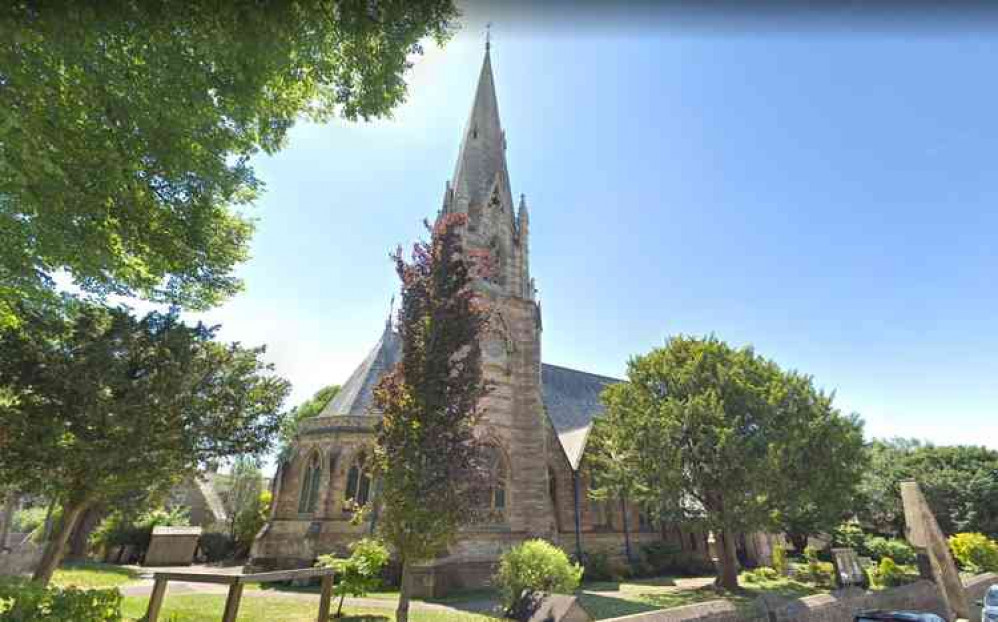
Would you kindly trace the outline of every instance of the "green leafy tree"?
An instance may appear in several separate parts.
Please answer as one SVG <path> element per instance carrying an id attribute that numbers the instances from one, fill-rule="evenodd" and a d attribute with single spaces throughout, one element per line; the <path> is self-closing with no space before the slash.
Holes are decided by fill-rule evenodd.
<path id="1" fill-rule="evenodd" d="M 238 456 L 234 462 L 231 473 L 231 487 L 227 494 L 229 510 L 229 535 L 236 542 L 240 549 L 240 553 L 247 552 L 257 532 L 248 533 L 258 521 L 260 513 L 260 500 L 262 492 L 262 475 L 258 466 L 257 460 L 249 456 Z"/>
<path id="2" fill-rule="evenodd" d="M 769 467 L 773 473 L 787 473 L 793 476 L 772 479 L 775 486 L 770 498 L 774 505 L 772 517 L 774 530 L 785 533 L 798 552 L 806 549 L 808 536 L 831 532 L 854 510 L 858 495 L 858 483 L 867 468 L 862 422 L 857 415 L 843 416 L 833 405 L 833 396 L 816 389 L 811 377 L 792 372 L 781 372 L 775 387 L 776 394 L 771 397 L 778 411 L 778 421 L 771 433 Z"/>
<path id="3" fill-rule="evenodd" d="M 856 513 L 861 522 L 879 533 L 901 536 L 904 532 L 904 516 L 900 493 L 900 481 L 917 480 L 944 533 L 979 532 L 998 538 L 998 451 L 978 446 L 937 446 L 910 439 L 874 440 L 867 448 L 870 466 L 864 473 L 860 485 L 860 502 Z"/>
<path id="4" fill-rule="evenodd" d="M 635 457 L 626 462 L 639 483 L 633 489 L 645 497 L 644 502 L 663 519 L 696 520 L 719 535 L 718 585 L 725 589 L 737 588 L 738 568 L 735 550 L 736 534 L 766 529 L 787 506 L 788 478 L 794 478 L 797 493 L 813 487 L 810 471 L 791 473 L 778 462 L 787 456 L 797 457 L 807 443 L 793 435 L 793 426 L 808 425 L 854 436 L 859 423 L 830 409 L 830 400 L 820 408 L 806 406 L 819 395 L 806 377 L 784 373 L 776 364 L 759 356 L 750 348 L 734 349 L 712 336 L 704 339 L 682 336 L 670 339 L 665 346 L 629 361 L 627 381 L 604 389 L 603 400 L 620 442 Z"/>
<path id="5" fill-rule="evenodd" d="M 280 432 L 280 448 L 279 452 L 282 457 L 288 453 L 302 421 L 312 418 L 317 417 L 326 406 L 340 391 L 340 385 L 328 385 L 319 390 L 310 398 L 293 409 L 285 419 Z"/>
<path id="6" fill-rule="evenodd" d="M 588 441 L 585 462 L 591 477 L 587 492 L 588 496 L 592 499 L 606 503 L 620 503 L 625 543 L 625 552 L 628 562 L 635 562 L 630 538 L 630 522 L 627 510 L 629 501 L 642 498 L 647 491 L 637 476 L 637 462 L 641 457 L 635 450 L 632 443 L 621 437 L 622 427 L 618 427 L 615 417 L 620 412 L 609 412 L 595 421 Z"/>
<path id="7" fill-rule="evenodd" d="M 335 116 L 353 120 L 387 116 L 406 96 L 405 74 L 427 36 L 442 44 L 454 27 L 457 11 L 452 0 L 394 0 L 374 2 L 315 0 L 284 2 L 168 0 L 47 3 L 13 0 L 0 7 L 0 323 L 17 322 L 15 303 L 27 297 L 40 298 L 52 290 L 52 276 L 62 270 L 87 292 L 135 295 L 198 309 L 216 304 L 241 286 L 232 268 L 247 258 L 252 222 L 239 207 L 252 201 L 263 186 L 248 162 L 258 152 L 273 153 L 285 145 L 288 131 L 299 117 L 321 122 Z"/>
<path id="8" fill-rule="evenodd" d="M 479 403 L 486 391 L 482 371 L 479 337 L 485 321 L 485 312 L 472 285 L 471 273 L 462 252 L 460 227 L 467 221 L 462 213 L 441 216 L 433 230 L 431 241 L 415 244 L 411 262 L 406 262 L 400 248 L 393 257 L 402 283 L 397 325 L 402 343 L 402 358 L 398 365 L 380 381 L 375 390 L 375 404 L 384 415 L 378 427 L 375 454 L 376 473 L 381 482 L 379 533 L 397 554 L 402 566 L 402 585 L 396 619 L 400 622 L 408 621 L 409 583 L 406 579 L 411 564 L 434 557 L 452 540 L 459 525 L 472 513 L 476 491 L 484 484 L 484 456 L 473 429 L 480 416 Z"/>
<path id="9" fill-rule="evenodd" d="M 389 550 L 379 541 L 367 537 L 350 544 L 351 554 L 349 558 L 336 558 L 332 556 L 321 556 L 317 565 L 334 569 L 337 582 L 334 587 L 334 594 L 340 597 L 335 617 L 341 617 L 343 604 L 346 596 L 362 597 L 380 586 L 380 575 L 390 558 Z"/>
<path id="10" fill-rule="evenodd" d="M 215 342 L 213 327 L 183 325 L 174 313 L 152 313 L 137 319 L 126 309 L 73 304 L 65 315 L 24 313 L 21 326 L 0 332 L 0 383 L 15 390 L 16 404 L 0 407 L 0 418 L 5 422 L 0 437 L 0 478 L 25 492 L 41 494 L 62 504 L 63 518 L 47 546 L 34 578 L 46 584 L 63 556 L 66 542 L 81 514 L 95 503 L 116 499 L 135 490 L 164 489 L 196 473 L 198 466 L 242 454 L 260 454 L 269 450 L 281 422 L 281 406 L 290 387 L 261 360 L 263 348 L 249 349 Z"/>

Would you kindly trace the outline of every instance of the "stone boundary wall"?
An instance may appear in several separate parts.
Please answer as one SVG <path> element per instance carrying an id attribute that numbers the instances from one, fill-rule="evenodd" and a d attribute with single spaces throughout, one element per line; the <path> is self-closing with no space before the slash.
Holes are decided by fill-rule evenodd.
<path id="1" fill-rule="evenodd" d="M 664 610 L 614 618 L 612 622 L 851 622 L 856 612 L 870 609 L 931 611 L 945 617 L 944 604 L 936 586 L 931 582 L 923 580 L 912 584 L 880 591 L 866 591 L 854 588 L 778 603 L 772 600 L 767 602 L 757 601 L 755 606 L 741 609 L 726 601 L 712 601 Z M 980 620 L 981 611 L 974 602 L 981 599 L 989 585 L 998 584 L 998 574 L 990 573 L 963 580 L 971 606 L 971 621 Z"/>
<path id="2" fill-rule="evenodd" d="M 26 542 L 8 551 L 0 551 L 0 576 L 5 575 L 24 575 L 32 572 L 40 561 L 43 553 L 43 548 L 30 542 Z"/>

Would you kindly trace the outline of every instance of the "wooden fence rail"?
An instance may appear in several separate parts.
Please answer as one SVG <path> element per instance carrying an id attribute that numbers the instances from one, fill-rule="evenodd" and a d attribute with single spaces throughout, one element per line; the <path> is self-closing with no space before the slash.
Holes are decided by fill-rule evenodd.
<path id="1" fill-rule="evenodd" d="M 332 592 L 334 571 L 328 568 L 311 568 L 307 569 L 248 574 L 230 575 L 215 573 L 183 572 L 157 572 L 154 576 L 155 583 L 151 594 L 146 616 L 147 622 L 157 622 L 169 581 L 180 581 L 194 583 L 208 583 L 230 585 L 221 622 L 236 622 L 239 607 L 244 585 L 316 578 L 321 578 L 321 589 L 317 622 L 328 622 L 330 610 L 330 601 Z"/>

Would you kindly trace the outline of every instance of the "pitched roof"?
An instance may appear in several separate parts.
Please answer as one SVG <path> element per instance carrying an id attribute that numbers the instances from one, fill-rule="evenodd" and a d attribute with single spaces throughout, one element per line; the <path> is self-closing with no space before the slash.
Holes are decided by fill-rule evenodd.
<path id="1" fill-rule="evenodd" d="M 578 468 L 593 419 L 604 411 L 598 396 L 604 387 L 620 380 L 554 365 L 543 364 L 541 374 L 543 402 L 547 413 L 572 468 Z M 402 342 L 397 332 L 386 329 L 377 344 L 321 413 L 320 417 L 355 416 L 377 414 L 373 407 L 373 389 L 382 376 L 401 359 Z"/>
<path id="2" fill-rule="evenodd" d="M 595 417 L 603 412 L 603 406 L 599 398 L 604 387 L 621 380 L 549 364 L 542 364 L 541 376 L 543 400 L 545 408 L 561 444 L 573 469 L 577 469 L 581 460 L 590 428 Z"/>
<path id="3" fill-rule="evenodd" d="M 373 391 L 379 379 L 401 359 L 402 345 L 399 335 L 387 326 L 378 342 L 361 364 L 353 373 L 340 390 L 321 412 L 319 417 L 334 416 L 358 416 L 370 414 L 373 410 Z"/>

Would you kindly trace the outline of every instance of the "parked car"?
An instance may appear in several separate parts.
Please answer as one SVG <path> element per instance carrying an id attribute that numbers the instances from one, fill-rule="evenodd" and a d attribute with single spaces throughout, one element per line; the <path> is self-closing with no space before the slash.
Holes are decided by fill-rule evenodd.
<path id="1" fill-rule="evenodd" d="M 998 622 L 998 585 L 993 585 L 988 588 L 983 600 L 976 603 L 978 606 L 982 607 L 981 622 Z"/>
<path id="2" fill-rule="evenodd" d="M 909 622 L 946 622 L 945 619 L 934 613 L 929 612 L 909 611 L 895 611 L 870 610 L 857 613 L 854 617 L 854 622 L 881 622 L 886 621 Z"/>

